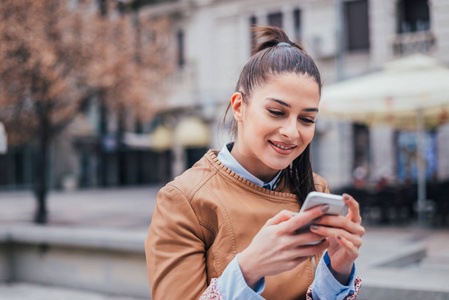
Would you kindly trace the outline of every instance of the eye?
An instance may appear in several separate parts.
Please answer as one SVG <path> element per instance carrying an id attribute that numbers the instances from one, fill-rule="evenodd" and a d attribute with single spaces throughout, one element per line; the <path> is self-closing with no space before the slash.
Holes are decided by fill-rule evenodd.
<path id="1" fill-rule="evenodd" d="M 268 112 L 272 115 L 277 117 L 282 116 L 286 115 L 283 113 L 285 112 L 279 111 L 277 111 L 268 109 Z"/>
<path id="2" fill-rule="evenodd" d="M 314 120 L 306 118 L 300 118 L 301 121 L 307 124 L 314 124 L 315 122 Z"/>

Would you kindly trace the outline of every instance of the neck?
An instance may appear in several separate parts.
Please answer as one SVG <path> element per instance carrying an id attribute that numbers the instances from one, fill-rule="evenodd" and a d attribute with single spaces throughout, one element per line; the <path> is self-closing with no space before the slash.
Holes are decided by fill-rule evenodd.
<path id="1" fill-rule="evenodd" d="M 231 151 L 231 155 L 236 159 L 238 163 L 250 173 L 264 182 L 270 182 L 277 174 L 280 170 L 275 170 L 270 168 L 266 166 L 259 166 L 262 164 L 256 160 L 254 157 L 250 156 L 244 154 L 236 141 L 233 146 Z"/>

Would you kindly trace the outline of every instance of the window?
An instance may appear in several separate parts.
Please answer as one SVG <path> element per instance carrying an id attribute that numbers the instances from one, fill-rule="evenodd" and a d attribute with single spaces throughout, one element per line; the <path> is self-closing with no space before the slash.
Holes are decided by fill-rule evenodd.
<path id="1" fill-rule="evenodd" d="M 251 27 L 255 26 L 257 22 L 257 18 L 255 16 L 251 16 L 253 17 L 250 17 L 250 27 Z"/>
<path id="2" fill-rule="evenodd" d="M 301 23 L 301 10 L 299 9 L 295 9 L 293 12 L 294 26 L 295 42 L 300 43 L 301 41 L 302 30 Z"/>
<path id="3" fill-rule="evenodd" d="M 369 35 L 368 4 L 367 0 L 361 0 L 359 1 L 354 1 L 344 2 L 344 14 L 345 26 L 346 46 L 346 50 L 350 51 L 357 50 L 368 50 L 370 45 L 369 44 Z"/>
<path id="4" fill-rule="evenodd" d="M 251 16 L 249 22 L 250 20 L 250 29 L 251 45 L 251 52 L 253 51 L 256 45 L 256 43 L 254 39 L 255 37 L 254 33 L 253 33 L 251 28 L 255 26 L 257 23 L 257 18 L 255 16 Z"/>
<path id="5" fill-rule="evenodd" d="M 353 145 L 354 153 L 354 162 L 353 169 L 355 170 L 358 168 L 364 168 L 365 172 L 367 172 L 367 166 L 369 166 L 370 159 L 369 156 L 369 130 L 367 126 L 358 124 L 354 124 L 353 127 L 354 141 Z"/>
<path id="6" fill-rule="evenodd" d="M 422 31 L 426 31 L 430 29 L 430 16 L 429 11 L 428 0 L 400 0 L 397 4 L 397 13 L 398 17 L 397 32 L 402 33 Z"/>
<path id="7" fill-rule="evenodd" d="M 135 133 L 140 134 L 142 134 L 144 132 L 143 125 L 142 121 L 138 120 L 135 120 Z"/>
<path id="8" fill-rule="evenodd" d="M 107 1 L 105 0 L 98 0 L 99 8 L 101 17 L 102 16 L 106 16 L 108 14 L 107 7 Z"/>
<path id="9" fill-rule="evenodd" d="M 185 65 L 184 40 L 184 32 L 180 30 L 180 31 L 177 32 L 177 53 L 178 57 L 177 59 L 178 67 L 181 68 Z"/>
<path id="10" fill-rule="evenodd" d="M 283 16 L 281 12 L 276 12 L 278 13 L 273 13 L 268 15 L 267 17 L 268 25 L 277 27 L 282 28 L 282 18 Z"/>

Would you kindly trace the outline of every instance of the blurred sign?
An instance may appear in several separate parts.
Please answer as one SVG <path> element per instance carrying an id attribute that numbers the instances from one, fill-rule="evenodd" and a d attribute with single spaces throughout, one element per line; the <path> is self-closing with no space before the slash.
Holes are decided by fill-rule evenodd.
<path id="1" fill-rule="evenodd" d="M 398 150 L 397 157 L 397 162 L 398 178 L 402 180 L 409 178 L 416 182 L 418 179 L 418 167 L 417 163 L 418 151 L 418 140 L 416 132 L 399 132 L 396 144 Z M 437 137 L 435 133 L 429 131 L 425 133 L 425 149 L 423 153 L 426 167 L 426 176 L 427 180 L 431 180 L 436 175 L 438 163 L 437 146 Z"/>
<path id="2" fill-rule="evenodd" d="M 5 128 L 3 124 L 3 123 L 0 122 L 0 154 L 6 154 L 7 152 L 7 136 Z"/>
<path id="3" fill-rule="evenodd" d="M 150 147 L 150 135 L 148 134 L 139 134 L 131 132 L 125 132 L 124 135 L 124 144 L 129 147 L 131 148 L 140 149 L 149 149 Z"/>
<path id="4" fill-rule="evenodd" d="M 108 133 L 103 139 L 102 144 L 102 146 L 104 151 L 107 152 L 114 152 L 117 148 L 117 143 L 115 134 Z"/>

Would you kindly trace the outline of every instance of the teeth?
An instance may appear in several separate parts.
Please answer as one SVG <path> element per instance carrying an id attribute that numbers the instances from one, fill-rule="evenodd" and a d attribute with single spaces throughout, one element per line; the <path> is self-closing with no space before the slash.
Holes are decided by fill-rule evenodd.
<path id="1" fill-rule="evenodd" d="M 288 150 L 294 148 L 292 147 L 284 147 L 284 146 L 273 143 L 274 145 L 284 150 Z"/>

